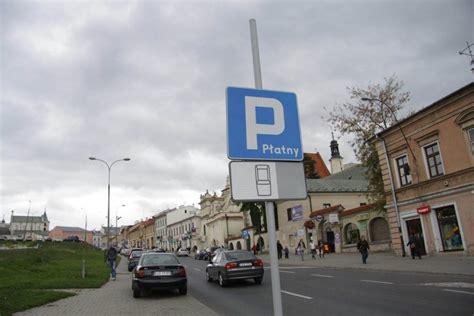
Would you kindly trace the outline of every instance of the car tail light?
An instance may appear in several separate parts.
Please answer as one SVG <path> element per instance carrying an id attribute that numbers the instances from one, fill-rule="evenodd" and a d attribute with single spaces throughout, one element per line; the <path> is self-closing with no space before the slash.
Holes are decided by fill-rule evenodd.
<path id="1" fill-rule="evenodd" d="M 256 259 L 258 260 L 254 261 L 254 266 L 264 267 L 263 266 L 263 261 L 260 259 Z"/>
<path id="2" fill-rule="evenodd" d="M 145 274 L 145 271 L 143 267 L 137 267 L 136 271 L 135 272 L 135 276 L 138 278 L 143 278 Z"/>
<path id="3" fill-rule="evenodd" d="M 226 263 L 225 266 L 226 269 L 230 269 L 237 268 L 237 263 L 235 262 L 228 262 L 230 263 Z"/>
<path id="4" fill-rule="evenodd" d="M 186 272 L 184 267 L 180 266 L 178 268 L 177 276 L 184 277 L 186 277 Z"/>

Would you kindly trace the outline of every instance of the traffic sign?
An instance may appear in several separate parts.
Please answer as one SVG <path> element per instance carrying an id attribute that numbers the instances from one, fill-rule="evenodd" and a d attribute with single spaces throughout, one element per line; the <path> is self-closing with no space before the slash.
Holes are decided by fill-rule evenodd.
<path id="1" fill-rule="evenodd" d="M 303 161 L 303 156 L 296 95 L 293 93 L 243 88 L 227 87 L 227 133 L 228 155 L 229 159 L 234 160 Z"/>
<path id="2" fill-rule="evenodd" d="M 265 201 L 288 200 L 302 200 L 307 198 L 306 182 L 305 182 L 303 162 L 271 162 L 267 161 L 263 162 L 243 161 L 233 161 L 229 163 L 231 186 L 231 195 L 234 201 Z"/>

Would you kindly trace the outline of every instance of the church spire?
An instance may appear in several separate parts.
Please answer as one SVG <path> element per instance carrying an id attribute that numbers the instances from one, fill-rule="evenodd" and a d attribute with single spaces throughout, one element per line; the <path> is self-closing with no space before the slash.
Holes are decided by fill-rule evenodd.
<path id="1" fill-rule="evenodd" d="M 338 142 L 334 139 L 334 135 L 332 131 L 332 140 L 330 144 L 331 152 L 331 158 L 342 158 L 339 151 Z"/>
<path id="2" fill-rule="evenodd" d="M 330 144 L 331 152 L 331 158 L 329 159 L 331 167 L 331 173 L 334 174 L 343 170 L 343 158 L 340 154 L 339 150 L 338 143 L 334 138 L 334 135 L 332 131 L 332 140 Z"/>

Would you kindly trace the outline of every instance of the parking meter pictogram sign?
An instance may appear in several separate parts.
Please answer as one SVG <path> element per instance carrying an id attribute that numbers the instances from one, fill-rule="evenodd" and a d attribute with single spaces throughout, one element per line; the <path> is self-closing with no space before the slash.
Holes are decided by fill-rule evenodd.
<path id="1" fill-rule="evenodd" d="M 243 88 L 227 87 L 227 126 L 228 158 L 234 160 L 262 160 L 303 161 L 303 156 L 296 97 L 294 93 L 272 91 Z"/>

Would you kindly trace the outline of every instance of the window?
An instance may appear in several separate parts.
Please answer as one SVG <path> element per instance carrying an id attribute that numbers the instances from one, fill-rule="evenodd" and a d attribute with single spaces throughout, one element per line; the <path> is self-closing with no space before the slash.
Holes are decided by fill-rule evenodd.
<path id="1" fill-rule="evenodd" d="M 370 235 L 371 241 L 376 241 L 389 240 L 390 238 L 390 232 L 388 222 L 384 219 L 380 217 L 378 217 L 373 219 L 370 223 L 369 228 L 370 226 Z"/>
<path id="2" fill-rule="evenodd" d="M 396 159 L 396 163 L 398 172 L 400 186 L 404 186 L 408 185 L 412 183 L 412 181 L 410 173 L 410 169 L 408 163 L 407 156 L 405 155 Z"/>
<path id="3" fill-rule="evenodd" d="M 456 214 L 455 210 L 453 205 L 449 205 L 435 210 L 441 237 L 443 245 L 444 251 L 449 251 L 464 250 L 460 231 Z"/>
<path id="4" fill-rule="evenodd" d="M 357 225 L 352 223 L 350 223 L 346 225 L 344 231 L 345 243 L 348 244 L 356 244 L 359 240 L 360 233 Z"/>
<path id="5" fill-rule="evenodd" d="M 331 206 L 331 204 L 329 203 L 323 203 L 323 208 L 330 208 Z"/>
<path id="6" fill-rule="evenodd" d="M 288 221 L 292 221 L 292 212 L 291 208 L 288 208 L 287 211 L 287 215 Z"/>
<path id="7" fill-rule="evenodd" d="M 471 153 L 474 154 L 474 128 L 471 128 L 467 130 L 469 140 L 471 149 Z"/>
<path id="8" fill-rule="evenodd" d="M 444 170 L 439 149 L 438 143 L 434 143 L 425 147 L 424 147 L 430 178 L 440 176 L 444 174 Z"/>

